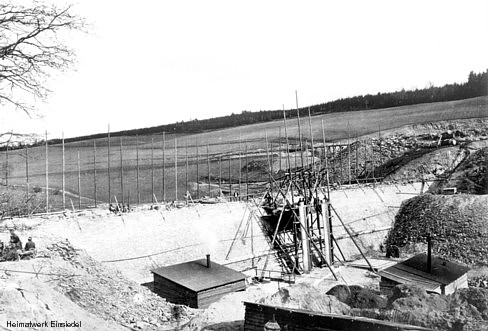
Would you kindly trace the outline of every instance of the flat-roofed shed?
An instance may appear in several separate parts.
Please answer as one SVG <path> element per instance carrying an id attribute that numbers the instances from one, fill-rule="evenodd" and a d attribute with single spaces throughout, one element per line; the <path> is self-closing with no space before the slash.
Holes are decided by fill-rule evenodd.
<path id="1" fill-rule="evenodd" d="M 380 289 L 387 292 L 392 289 L 395 285 L 402 284 L 412 284 L 420 286 L 429 292 L 435 292 L 443 294 L 448 294 L 452 293 L 459 288 L 467 288 L 467 273 L 469 268 L 463 265 L 440 258 L 436 257 L 432 257 L 430 269 L 428 266 L 428 261 L 427 254 L 423 253 L 401 262 L 380 271 L 379 274 L 381 276 L 380 285 Z"/>
<path id="2" fill-rule="evenodd" d="M 169 266 L 162 267 L 152 270 L 154 281 L 154 289 L 156 293 L 173 303 L 186 305 L 193 308 L 207 308 L 211 303 L 220 299 L 223 295 L 237 291 L 246 289 L 245 275 L 241 273 L 206 259 L 200 259 Z"/>

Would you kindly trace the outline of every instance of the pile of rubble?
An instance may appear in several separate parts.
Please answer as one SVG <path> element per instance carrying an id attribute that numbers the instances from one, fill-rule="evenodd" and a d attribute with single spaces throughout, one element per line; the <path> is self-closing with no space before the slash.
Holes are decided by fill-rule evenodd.
<path id="1" fill-rule="evenodd" d="M 433 250 L 436 255 L 451 260 L 455 260 L 470 265 L 488 263 L 488 248 L 486 244 L 488 240 L 488 195 L 436 195 L 426 194 L 409 199 L 404 202 L 396 216 L 394 224 L 387 238 L 387 247 L 394 245 L 406 251 L 420 243 L 426 243 L 426 239 L 429 232 L 434 238 L 434 245 Z"/>
<path id="2" fill-rule="evenodd" d="M 310 285 L 301 283 L 287 288 L 282 288 L 274 294 L 265 298 L 261 299 L 260 303 L 287 308 L 294 308 L 307 310 L 320 313 L 331 313 L 335 314 L 365 317 L 405 324 L 421 326 L 434 329 L 455 331 L 460 330 L 468 331 L 481 330 L 488 330 L 488 289 L 477 288 L 471 289 L 461 289 L 450 295 L 429 294 L 423 289 L 414 285 L 399 285 L 395 287 L 390 295 L 386 296 L 372 289 L 355 285 L 338 285 L 324 293 Z"/>
<path id="3" fill-rule="evenodd" d="M 448 180 L 444 182 L 440 182 L 435 188 L 437 192 L 441 192 L 443 188 L 450 187 L 456 188 L 458 192 L 477 194 L 488 194 L 488 174 L 487 169 L 488 151 L 488 147 L 480 142 L 478 143 L 468 145 L 466 151 L 470 153 L 466 158 L 453 172 Z"/>
<path id="4" fill-rule="evenodd" d="M 51 272 L 66 275 L 55 278 L 56 289 L 67 296 L 74 302 L 86 310 L 108 321 L 113 321 L 133 329 L 155 330 L 168 328 L 172 329 L 187 322 L 194 313 L 191 309 L 169 303 L 146 288 L 125 278 L 120 272 L 105 266 L 94 260 L 83 251 L 77 250 L 67 241 L 55 243 L 47 247 L 41 254 L 54 260 L 59 259 L 65 260 L 64 264 L 51 264 Z"/>
<path id="5" fill-rule="evenodd" d="M 336 297 L 329 295 L 325 295 L 312 286 L 302 283 L 286 288 L 280 288 L 279 291 L 270 296 L 261 299 L 258 303 L 277 306 L 288 308 L 301 309 L 324 313 L 329 313 L 333 314 L 346 315 L 350 312 L 350 308 L 347 304 L 342 302 Z"/>
<path id="6" fill-rule="evenodd" d="M 68 240 L 64 240 L 66 241 L 61 241 L 53 243 L 49 245 L 37 255 L 40 256 L 50 258 L 54 256 L 58 256 L 68 261 L 74 261 L 74 259 L 78 254 L 76 249 L 72 246 Z"/>

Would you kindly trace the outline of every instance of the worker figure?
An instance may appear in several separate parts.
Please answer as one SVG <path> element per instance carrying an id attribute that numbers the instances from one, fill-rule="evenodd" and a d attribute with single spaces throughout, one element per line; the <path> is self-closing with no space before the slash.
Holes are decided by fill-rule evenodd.
<path id="1" fill-rule="evenodd" d="M 116 213 L 116 209 L 114 205 L 111 203 L 109 205 L 109 211 L 113 213 Z"/>
<path id="2" fill-rule="evenodd" d="M 12 244 L 18 249 L 22 250 L 22 243 L 20 239 L 16 233 L 15 233 L 14 229 L 10 229 L 10 243 Z"/>
<path id="3" fill-rule="evenodd" d="M 27 251 L 35 250 L 36 249 L 36 245 L 35 244 L 32 240 L 32 237 L 29 237 L 27 243 L 26 242 L 24 250 Z"/>
<path id="4" fill-rule="evenodd" d="M 34 242 L 32 241 L 32 237 L 29 237 L 27 242 L 25 245 L 24 251 L 21 254 L 20 252 L 20 257 L 23 258 L 28 258 L 35 257 L 36 253 L 36 246 Z"/>

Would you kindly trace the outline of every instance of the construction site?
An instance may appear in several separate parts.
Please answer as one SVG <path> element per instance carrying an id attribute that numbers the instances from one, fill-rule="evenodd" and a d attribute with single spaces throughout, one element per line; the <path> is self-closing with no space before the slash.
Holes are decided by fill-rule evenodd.
<path id="1" fill-rule="evenodd" d="M 56 321 L 91 330 L 261 330 L 434 330 L 488 330 L 487 215 L 488 176 L 487 172 L 488 122 L 485 118 L 462 119 L 412 125 L 336 141 L 326 141 L 322 122 L 321 137 L 314 137 L 311 118 L 292 123 L 298 134 L 292 138 L 289 134 L 291 122 L 281 121 L 279 139 L 267 138 L 265 148 L 249 149 L 213 156 L 214 162 L 233 158 L 233 166 L 239 163 L 238 174 L 210 175 L 210 159 L 207 173 L 186 180 L 175 200 L 159 199 L 153 192 L 149 202 L 119 203 L 117 197 L 97 200 L 86 198 L 84 208 L 76 208 L 72 200 L 62 208 L 31 208 L 26 217 L 11 196 L 28 190 L 32 201 L 44 201 L 45 190 L 33 191 L 32 176 L 23 187 L 20 176 L 6 176 L 0 239 L 8 242 L 8 231 L 12 230 L 23 240 L 32 237 L 37 248 L 34 258 L 2 262 L 0 267 L 2 292 L 0 317 L 1 321 Z M 82 198 L 62 192 L 63 200 Z M 476 103 L 485 107 L 486 97 Z"/>

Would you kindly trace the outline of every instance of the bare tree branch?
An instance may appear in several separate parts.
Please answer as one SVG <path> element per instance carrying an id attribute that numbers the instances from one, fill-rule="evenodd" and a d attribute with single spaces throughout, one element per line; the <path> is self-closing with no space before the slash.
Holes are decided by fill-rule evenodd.
<path id="1" fill-rule="evenodd" d="M 48 6 L 35 2 L 30 8 L 10 2 L 1 2 L 0 7 L 0 104 L 8 104 L 30 115 L 35 109 L 34 104 L 24 100 L 45 100 L 49 92 L 46 81 L 52 72 L 58 70 L 64 70 L 70 67 L 74 60 L 74 52 L 58 38 L 67 31 L 84 31 L 84 19 L 70 13 L 71 7 L 61 8 L 54 6 Z"/>

